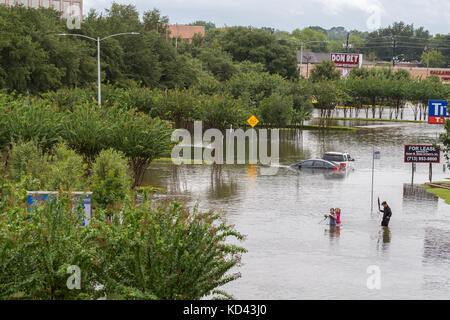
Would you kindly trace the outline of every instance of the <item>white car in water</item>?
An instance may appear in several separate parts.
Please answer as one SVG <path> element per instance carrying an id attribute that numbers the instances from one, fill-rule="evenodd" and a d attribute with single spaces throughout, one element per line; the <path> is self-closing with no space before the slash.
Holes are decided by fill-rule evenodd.
<path id="1" fill-rule="evenodd" d="M 327 152 L 323 155 L 322 159 L 333 162 L 337 164 L 341 167 L 346 169 L 350 169 L 354 169 L 353 161 L 354 163 L 355 159 L 351 157 L 349 153 L 335 152 Z"/>

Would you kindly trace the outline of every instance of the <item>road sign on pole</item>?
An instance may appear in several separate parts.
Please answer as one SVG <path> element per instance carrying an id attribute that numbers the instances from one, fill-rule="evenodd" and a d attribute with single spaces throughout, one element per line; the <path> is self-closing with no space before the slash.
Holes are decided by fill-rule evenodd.
<path id="1" fill-rule="evenodd" d="M 450 116 L 447 112 L 447 108 L 448 102 L 444 100 L 429 100 L 428 119 L 428 123 L 431 124 L 443 124 L 447 118 L 450 118 Z"/>
<path id="2" fill-rule="evenodd" d="M 379 160 L 381 158 L 381 154 L 380 151 L 375 151 L 373 148 L 372 156 L 373 154 L 372 161 L 372 175 L 371 192 L 371 215 L 373 212 L 373 200 L 374 178 L 374 166 L 375 160 Z"/>

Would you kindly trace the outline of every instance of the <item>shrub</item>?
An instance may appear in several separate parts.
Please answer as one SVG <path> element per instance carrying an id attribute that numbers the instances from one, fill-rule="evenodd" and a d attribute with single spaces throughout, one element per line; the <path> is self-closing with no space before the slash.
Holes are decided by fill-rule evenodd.
<path id="1" fill-rule="evenodd" d="M 30 190 L 83 190 L 87 185 L 85 176 L 86 174 L 87 165 L 83 163 L 83 158 L 72 150 L 68 149 L 65 143 L 61 142 L 47 153 L 44 153 L 36 141 L 29 141 L 12 143 L 12 147 L 9 152 L 9 174 L 13 181 L 25 189 Z"/>
<path id="2" fill-rule="evenodd" d="M 331 80 L 339 80 L 341 75 L 339 70 L 336 70 L 335 64 L 331 61 L 325 60 L 322 63 L 318 64 L 311 70 L 310 77 L 311 81 L 316 82 L 326 81 Z"/>
<path id="3" fill-rule="evenodd" d="M 46 203 L 36 204 L 31 211 L 20 203 L 0 211 L 0 299 L 95 299 L 105 295 L 109 299 L 199 299 L 206 296 L 221 297 L 230 297 L 227 293 L 220 290 L 221 286 L 238 278 L 239 274 L 229 274 L 230 270 L 239 265 L 240 257 L 246 250 L 240 246 L 229 244 L 229 239 L 243 240 L 243 236 L 221 220 L 220 215 L 212 212 L 200 212 L 195 208 L 191 210 L 174 201 L 150 202 L 144 197 L 143 204 L 138 206 L 128 203 L 122 208 L 123 214 L 122 224 L 117 218 L 120 212 L 114 212 L 112 221 L 105 219 L 106 210 L 96 210 L 89 225 L 83 227 L 80 222 L 81 206 L 72 212 L 69 196 L 60 194 Z M 80 289 L 70 290 L 67 285 L 71 281 L 68 266 L 79 266 L 81 273 Z"/>
<path id="4" fill-rule="evenodd" d="M 284 127 L 288 125 L 294 111 L 292 107 L 293 103 L 293 100 L 292 96 L 282 96 L 276 94 L 262 100 L 260 104 L 259 111 L 262 117 L 262 121 L 266 124 L 270 124 L 274 125 L 278 127 Z"/>
<path id="5" fill-rule="evenodd" d="M 57 143 L 62 131 L 61 125 L 63 114 L 59 112 L 57 108 L 46 105 L 44 101 L 32 100 L 25 100 L 25 102 L 18 104 L 14 104 L 14 107 L 9 110 L 5 118 L 6 133 L 8 141 L 13 141 L 24 140 L 22 141 L 36 140 L 44 150 L 49 150 L 53 145 Z"/>
<path id="6" fill-rule="evenodd" d="M 210 128 L 227 129 L 232 125 L 237 128 L 244 123 L 252 114 L 242 106 L 241 101 L 232 98 L 228 96 L 215 94 L 217 95 L 206 96 L 202 96 L 198 104 L 198 118 L 204 122 L 204 128 Z"/>
<path id="7" fill-rule="evenodd" d="M 95 254 L 97 245 L 90 228 L 82 227 L 79 216 L 83 211 L 71 212 L 69 198 L 59 194 L 56 199 L 50 201 L 45 205 L 39 205 L 30 211 L 26 207 L 20 206 L 11 207 L 0 213 L 0 299 L 42 299 L 46 300 L 61 299 L 90 299 L 95 298 L 96 292 L 91 284 L 94 283 Z M 68 278 L 67 267 L 75 265 L 81 268 L 81 288 L 76 290 L 70 290 L 67 285 Z"/>
<path id="8" fill-rule="evenodd" d="M 110 227 L 101 229 L 99 237 L 103 240 L 100 265 L 104 267 L 100 281 L 105 287 L 105 292 L 109 298 L 182 299 L 198 299 L 210 295 L 230 297 L 224 292 L 220 291 L 219 287 L 238 278 L 239 274 L 226 274 L 240 262 L 240 255 L 246 250 L 238 246 L 229 244 L 227 240 L 232 237 L 242 241 L 243 236 L 221 221 L 219 215 L 212 212 L 201 213 L 195 208 L 191 211 L 177 202 L 166 201 L 151 205 L 145 199 L 142 206 L 132 206 L 128 205 L 123 208 L 123 221 L 121 225 L 116 218 Z"/>
<path id="9" fill-rule="evenodd" d="M 44 100 L 48 101 L 51 105 L 56 106 L 61 110 L 68 110 L 73 111 L 73 106 L 81 105 L 87 103 L 97 103 L 97 97 L 93 88 L 79 89 L 81 88 L 75 88 L 73 89 L 61 89 L 57 91 L 53 91 L 45 93 L 41 95 Z"/>
<path id="10" fill-rule="evenodd" d="M 46 189 L 51 190 L 63 190 L 80 191 L 85 190 L 88 185 L 86 174 L 87 166 L 83 161 L 82 156 L 78 155 L 74 150 L 68 149 L 67 145 L 63 142 L 61 142 L 53 148 L 51 160 L 49 168 L 47 172 Z"/>
<path id="11" fill-rule="evenodd" d="M 38 190 L 47 184 L 46 178 L 48 177 L 46 174 L 50 166 L 47 154 L 44 154 L 38 143 L 34 140 L 24 141 L 13 142 L 8 154 L 9 162 L 9 175 L 13 181 L 20 184 L 24 188 L 28 190 Z"/>
<path id="12" fill-rule="evenodd" d="M 138 112 L 135 109 L 125 110 L 116 109 L 108 111 L 109 120 L 112 133 L 108 138 L 108 142 L 110 147 L 123 153 L 129 160 L 134 173 L 134 186 L 140 185 L 144 176 L 145 171 L 153 159 L 169 154 L 172 144 L 171 139 L 172 129 L 169 122 L 151 118 L 148 115 Z"/>
<path id="13" fill-rule="evenodd" d="M 110 138 L 112 134 L 113 129 L 109 120 L 109 112 L 115 112 L 105 108 L 101 109 L 97 106 L 82 105 L 74 107 L 73 112 L 69 112 L 65 118 L 62 125 L 63 130 L 62 135 L 72 149 L 85 156 L 88 161 L 92 161 L 99 152 L 108 147 Z"/>
<path id="14" fill-rule="evenodd" d="M 91 182 L 91 190 L 93 193 L 93 200 L 102 208 L 106 208 L 114 205 L 124 200 L 125 197 L 129 191 L 131 184 L 131 179 L 128 166 L 126 159 L 122 153 L 111 149 L 100 151 L 93 164 Z"/>

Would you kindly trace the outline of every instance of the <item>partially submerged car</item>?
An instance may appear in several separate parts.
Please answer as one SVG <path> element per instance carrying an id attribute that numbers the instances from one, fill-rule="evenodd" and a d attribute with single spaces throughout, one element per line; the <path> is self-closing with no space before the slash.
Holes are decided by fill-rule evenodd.
<path id="1" fill-rule="evenodd" d="M 353 163 L 355 159 L 351 157 L 349 153 L 335 152 L 326 152 L 321 159 L 339 164 L 340 167 L 349 168 L 353 169 L 354 168 Z"/>
<path id="2" fill-rule="evenodd" d="M 298 170 L 303 173 L 307 174 L 316 175 L 323 175 L 327 179 L 341 179 L 346 177 L 348 173 L 346 166 L 342 166 L 339 164 L 334 162 L 321 159 L 308 159 L 292 165 L 290 167 L 293 169 Z"/>
<path id="3" fill-rule="evenodd" d="M 321 159 L 308 159 L 310 160 L 305 160 L 290 166 L 294 168 L 300 170 L 304 169 L 317 170 L 329 170 L 338 171 L 342 169 L 339 164 L 338 164 L 334 162 Z"/>

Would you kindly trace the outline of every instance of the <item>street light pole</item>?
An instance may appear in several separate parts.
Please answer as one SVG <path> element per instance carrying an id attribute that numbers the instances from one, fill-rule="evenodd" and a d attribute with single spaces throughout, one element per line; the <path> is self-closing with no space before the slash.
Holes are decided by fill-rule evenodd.
<path id="1" fill-rule="evenodd" d="M 326 40 L 314 41 L 309 41 L 303 42 L 301 39 L 300 58 L 300 69 L 299 67 L 300 73 L 300 79 L 303 75 L 302 71 L 303 59 L 303 50 L 304 44 L 309 43 L 326 43 L 330 41 Z M 297 44 L 298 44 L 298 42 L 290 39 L 286 39 L 278 38 L 275 40 L 279 41 L 283 41 L 281 40 L 293 42 Z M 310 58 L 305 60 L 307 60 L 307 75 L 308 73 L 308 64 L 311 57 Z"/>
<path id="2" fill-rule="evenodd" d="M 97 52 L 98 76 L 98 104 L 101 109 L 101 75 L 100 56 L 100 39 L 101 38 L 97 37 Z"/>
<path id="3" fill-rule="evenodd" d="M 100 55 L 100 42 L 109 38 L 124 35 L 137 35 L 140 33 L 134 32 L 125 32 L 127 33 L 122 33 L 110 35 L 103 38 L 97 37 L 98 38 L 93 38 L 85 35 L 79 34 L 64 34 L 66 33 L 58 34 L 56 35 L 60 36 L 74 36 L 86 38 L 97 42 L 97 59 L 98 69 L 97 67 L 98 75 L 98 104 L 100 108 L 102 107 L 101 100 L 101 76 Z"/>
<path id="4" fill-rule="evenodd" d="M 301 41 L 300 59 L 300 79 L 303 75 L 302 71 L 303 61 L 303 41 Z"/>

